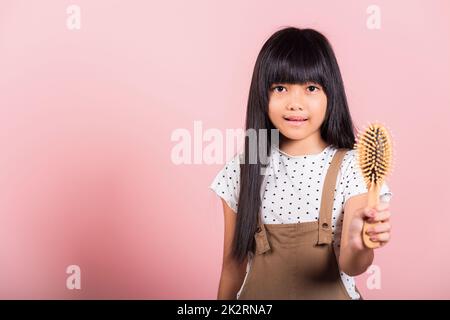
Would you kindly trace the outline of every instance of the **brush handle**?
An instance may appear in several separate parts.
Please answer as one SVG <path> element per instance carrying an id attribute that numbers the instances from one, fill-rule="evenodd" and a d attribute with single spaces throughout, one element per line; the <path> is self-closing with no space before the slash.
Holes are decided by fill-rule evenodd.
<path id="1" fill-rule="evenodd" d="M 379 203 L 379 197 L 380 189 L 381 187 L 379 183 L 372 182 L 369 189 L 368 194 L 368 207 L 373 208 L 375 208 Z M 380 242 L 374 242 L 370 240 L 370 236 L 366 234 L 366 230 L 369 228 L 374 226 L 380 223 L 381 222 L 370 223 L 366 221 L 368 220 L 364 220 L 364 223 L 362 233 L 363 241 L 365 246 L 372 249 L 380 247 Z"/>

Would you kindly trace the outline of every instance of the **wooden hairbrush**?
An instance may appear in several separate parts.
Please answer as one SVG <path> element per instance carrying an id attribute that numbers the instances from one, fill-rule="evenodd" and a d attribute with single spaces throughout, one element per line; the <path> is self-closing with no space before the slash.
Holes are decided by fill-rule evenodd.
<path id="1" fill-rule="evenodd" d="M 358 157 L 358 163 L 366 184 L 368 191 L 368 207 L 375 208 L 379 203 L 379 198 L 380 190 L 386 176 L 390 172 L 392 165 L 392 141 L 389 132 L 383 125 L 376 123 L 371 123 L 363 133 L 358 135 L 358 140 L 355 146 Z M 378 223 L 370 223 L 365 220 L 362 232 L 363 241 L 365 246 L 369 248 L 378 248 L 381 242 L 374 242 L 370 240 L 370 236 L 365 233 L 367 229 Z"/>

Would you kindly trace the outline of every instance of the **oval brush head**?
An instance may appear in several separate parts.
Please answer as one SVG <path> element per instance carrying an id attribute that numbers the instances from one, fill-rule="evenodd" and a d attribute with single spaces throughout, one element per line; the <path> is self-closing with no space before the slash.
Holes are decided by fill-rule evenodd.
<path id="1" fill-rule="evenodd" d="M 368 207 L 374 208 L 379 204 L 379 195 L 381 187 L 392 166 L 392 144 L 389 132 L 382 124 L 374 123 L 369 125 L 365 131 L 360 135 L 355 147 L 358 157 L 358 164 L 365 181 L 368 191 Z M 380 246 L 380 243 L 371 241 L 369 235 L 366 234 L 366 230 L 375 224 L 365 221 L 362 235 L 364 244 L 369 248 L 376 248 Z"/>

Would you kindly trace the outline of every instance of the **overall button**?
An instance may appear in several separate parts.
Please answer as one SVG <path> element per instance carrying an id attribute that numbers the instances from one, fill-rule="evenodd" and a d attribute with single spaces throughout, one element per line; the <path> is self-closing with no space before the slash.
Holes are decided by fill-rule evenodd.
<path id="1" fill-rule="evenodd" d="M 323 224 L 322 222 L 322 228 L 327 229 L 328 229 L 329 226 L 328 223 L 324 222 Z"/>
<path id="2" fill-rule="evenodd" d="M 262 232 L 260 231 L 262 230 L 260 226 L 258 226 L 256 230 L 256 233 Z"/>

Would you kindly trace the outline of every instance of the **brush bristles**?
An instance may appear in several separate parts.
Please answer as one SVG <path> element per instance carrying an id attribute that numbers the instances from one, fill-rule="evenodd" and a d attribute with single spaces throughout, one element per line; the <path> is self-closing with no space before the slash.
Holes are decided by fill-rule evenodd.
<path id="1" fill-rule="evenodd" d="M 358 156 L 358 163 L 367 186 L 369 188 L 372 182 L 380 184 L 382 183 L 389 172 L 392 164 L 392 146 L 390 136 L 387 130 L 381 124 L 371 124 L 359 138 L 355 146 Z"/>

